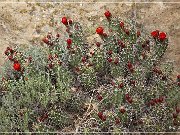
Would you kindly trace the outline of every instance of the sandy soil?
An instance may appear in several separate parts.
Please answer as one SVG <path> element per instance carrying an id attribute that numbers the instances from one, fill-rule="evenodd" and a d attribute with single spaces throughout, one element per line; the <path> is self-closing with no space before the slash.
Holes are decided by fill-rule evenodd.
<path id="1" fill-rule="evenodd" d="M 133 14 L 135 14 L 138 22 L 143 25 L 146 30 L 150 33 L 153 29 L 158 29 L 167 33 L 169 38 L 170 43 L 166 54 L 164 58 L 165 61 L 173 61 L 175 69 L 174 76 L 180 72 L 180 14 L 180 3 L 165 3 L 161 2 L 162 0 L 157 3 L 101 3 L 97 3 L 98 0 L 93 0 L 89 1 L 95 3 L 3 3 L 7 0 L 1 0 L 0 7 L 0 64 L 3 64 L 4 60 L 4 56 L 3 53 L 7 46 L 19 46 L 31 44 L 40 44 L 41 39 L 47 32 L 52 31 L 52 21 L 60 21 L 62 16 L 67 16 L 71 18 L 80 22 L 84 26 L 86 33 L 87 37 L 88 35 L 87 41 L 92 42 L 93 38 L 98 36 L 94 33 L 96 28 L 100 23 L 104 16 L 103 14 L 105 10 L 110 10 L 114 16 L 120 16 L 123 18 L 131 18 Z M 147 0 L 137 0 L 138 2 L 142 1 L 147 2 Z M 64 29 L 64 26 L 59 27 L 63 29 Z M 173 1 L 167 0 L 163 1 L 168 1 L 172 2 Z M 131 2 L 132 0 L 127 1 Z"/>

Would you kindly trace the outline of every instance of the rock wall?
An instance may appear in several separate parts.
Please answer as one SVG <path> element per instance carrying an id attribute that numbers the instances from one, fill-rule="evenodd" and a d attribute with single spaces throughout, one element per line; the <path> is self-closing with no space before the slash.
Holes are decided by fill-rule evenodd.
<path id="1" fill-rule="evenodd" d="M 152 3 L 139 3 L 142 2 L 149 2 L 146 0 L 136 0 L 137 3 L 133 3 L 132 0 L 120 1 L 115 0 L 111 2 L 107 0 L 102 1 L 96 0 L 89 0 L 90 3 L 84 3 L 88 1 L 79 2 L 74 1 L 64 1 L 64 3 L 61 3 L 56 0 L 52 0 L 46 3 L 48 1 L 39 0 L 39 3 L 35 3 L 35 1 L 26 1 L 18 0 L 20 1 L 1 0 L 0 3 L 0 64 L 4 64 L 4 51 L 7 46 L 21 46 L 30 44 L 35 45 L 35 44 L 40 45 L 42 37 L 48 32 L 53 30 L 53 22 L 58 21 L 59 23 L 62 16 L 66 16 L 80 22 L 83 25 L 84 29 L 88 42 L 93 42 L 93 39 L 97 37 L 95 30 L 97 26 L 99 26 L 101 21 L 104 17 L 104 11 L 109 9 L 114 16 L 119 16 L 123 18 L 130 18 L 135 17 L 140 25 L 140 26 L 144 26 L 145 30 L 150 33 L 153 29 L 158 29 L 167 33 L 170 42 L 164 61 L 168 61 L 169 60 L 174 62 L 175 69 L 174 74 L 180 73 L 180 33 L 180 2 L 174 3 L 170 0 L 148 1 Z M 62 24 L 59 29 L 65 29 Z M 57 3 L 51 3 L 53 2 L 59 2 Z"/>

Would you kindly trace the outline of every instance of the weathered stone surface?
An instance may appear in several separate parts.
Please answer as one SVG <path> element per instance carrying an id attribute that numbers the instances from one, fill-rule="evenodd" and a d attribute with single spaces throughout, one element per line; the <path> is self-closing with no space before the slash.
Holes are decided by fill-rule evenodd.
<path id="1" fill-rule="evenodd" d="M 60 22 L 61 16 L 67 16 L 81 23 L 86 33 L 88 42 L 92 42 L 93 38 L 96 37 L 95 30 L 97 26 L 101 25 L 101 22 L 104 17 L 104 11 L 109 9 L 114 16 L 119 16 L 123 18 L 127 18 L 132 17 L 133 13 L 137 17 L 137 21 L 144 26 L 145 29 L 149 32 L 155 29 L 159 29 L 161 31 L 167 32 L 169 39 L 170 44 L 168 48 L 167 53 L 164 59 L 167 60 L 173 60 L 175 67 L 175 74 L 180 73 L 180 54 L 180 38 L 179 40 L 180 32 L 180 3 L 164 3 L 161 1 L 169 2 L 173 2 L 169 0 L 161 0 L 157 3 L 126 3 L 123 0 L 118 3 L 113 3 L 111 2 L 118 2 L 115 0 L 108 3 L 108 0 L 101 2 L 94 0 L 90 0 L 91 3 L 85 3 L 81 2 L 77 3 L 29 3 L 36 1 L 28 1 L 28 3 L 22 0 L 18 1 L 22 3 L 14 3 L 16 1 L 9 1 L 13 3 L 9 3 L 5 0 L 1 0 L 0 7 L 0 64 L 4 62 L 3 55 L 5 48 L 8 46 L 35 44 L 39 44 L 42 37 L 48 32 L 53 30 L 53 24 L 52 20 Z M 60 2 L 63 0 L 49 0 L 49 2 Z M 59 29 L 61 30 L 65 30 L 64 26 L 60 24 Z M 146 0 L 140 0 L 136 2 L 149 2 Z M 44 2 L 46 1 L 40 0 L 38 2 Z M 69 0 L 69 2 L 73 2 L 73 0 Z M 127 1 L 126 2 L 132 2 L 131 0 Z"/>

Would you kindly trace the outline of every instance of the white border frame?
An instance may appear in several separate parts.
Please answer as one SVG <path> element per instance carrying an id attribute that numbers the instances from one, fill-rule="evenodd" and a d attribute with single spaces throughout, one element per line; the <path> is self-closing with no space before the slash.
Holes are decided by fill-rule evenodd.
<path id="1" fill-rule="evenodd" d="M 38 2 L 40 1 L 34 2 L 25 2 L 27 1 L 22 2 L 6 1 L 2 1 L 1 3 L 0 1 L 0 5 L 2 3 L 6 4 L 4 3 L 11 3 L 9 4 L 18 3 L 22 4 L 31 3 L 61 3 L 66 4 L 75 3 L 84 4 L 97 3 L 95 4 L 102 3 L 107 3 L 111 4 L 116 3 L 126 3 L 130 4 L 133 3 L 137 4 L 141 3 L 146 4 L 150 3 L 151 4 L 159 3 L 172 4 L 176 4 L 176 3 L 180 4 L 180 2 L 165 2 L 161 1 L 153 2 L 135 2 L 137 1 L 131 2 L 107 2 L 109 1 L 105 2 L 102 1 L 98 2 L 72 2 L 66 1 L 68 2 L 63 1 L 57 2 Z M 149 134 L 147 133 L 153 134 L 151 133 L 164 134 L 172 133 L 175 134 L 179 134 L 180 132 L 88 132 L 87 134 L 99 134 L 97 133 L 104 134 L 110 133 L 117 134 L 135 134 L 133 133 L 138 134 L 136 133 L 140 134 L 142 133 Z M 85 132 L 0 132 L 0 134 L 7 134 L 11 133 L 14 134 L 19 133 L 17 134 L 22 133 L 26 133 L 24 134 L 28 133 L 27 134 L 39 133 L 42 134 L 40 133 L 49 134 L 47 133 L 54 134 L 61 134 L 59 135 L 63 134 L 61 135 L 66 134 L 86 134 Z"/>

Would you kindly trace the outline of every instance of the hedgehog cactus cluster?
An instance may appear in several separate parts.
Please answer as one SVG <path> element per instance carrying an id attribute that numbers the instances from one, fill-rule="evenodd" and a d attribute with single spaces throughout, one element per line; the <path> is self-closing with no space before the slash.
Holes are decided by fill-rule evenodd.
<path id="1" fill-rule="evenodd" d="M 84 37 L 83 30 L 80 24 L 66 17 L 62 17 L 60 21 L 66 28 L 66 35 L 62 37 L 60 31 L 56 34 L 49 33 L 42 40 L 44 46 L 31 46 L 25 50 L 17 47 L 13 49 L 8 47 L 5 53 L 7 60 L 2 70 L 0 86 L 1 90 L 0 111 L 1 121 L 0 131 L 18 132 L 23 132 L 50 131 L 54 132 L 61 131 L 65 126 L 70 126 L 78 132 L 139 132 L 171 132 L 178 131 L 180 120 L 179 114 L 180 110 L 179 106 L 180 88 L 180 74 L 174 82 L 170 77 L 173 70 L 172 63 L 168 62 L 161 64 L 160 62 L 168 46 L 168 37 L 165 32 L 154 30 L 148 34 L 142 29 L 137 27 L 135 20 L 129 20 L 125 21 L 118 17 L 113 17 L 109 10 L 104 13 L 105 18 L 102 22 L 103 24 L 96 28 L 95 32 L 100 38 L 93 45 L 93 49 Z"/>

